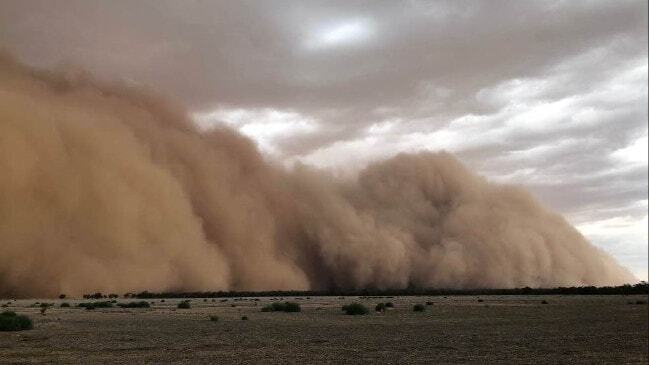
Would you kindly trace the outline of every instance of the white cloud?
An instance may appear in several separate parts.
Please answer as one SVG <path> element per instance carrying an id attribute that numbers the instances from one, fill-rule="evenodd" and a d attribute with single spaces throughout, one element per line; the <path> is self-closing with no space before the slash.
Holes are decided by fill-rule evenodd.
<path id="1" fill-rule="evenodd" d="M 317 131 L 319 127 L 317 121 L 312 118 L 306 117 L 298 113 L 267 108 L 254 110 L 220 108 L 213 111 L 194 113 L 194 119 L 199 127 L 203 129 L 208 129 L 223 125 L 236 129 L 243 134 L 252 138 L 263 152 L 281 157 L 281 152 L 277 147 L 275 142 L 279 138 L 297 137 L 301 135 L 312 133 Z"/>
<path id="2" fill-rule="evenodd" d="M 312 30 L 310 36 L 306 39 L 304 44 L 306 49 L 311 50 L 320 50 L 354 45 L 362 43 L 370 39 L 375 34 L 375 28 L 371 20 L 363 18 L 357 18 L 318 27 Z"/>

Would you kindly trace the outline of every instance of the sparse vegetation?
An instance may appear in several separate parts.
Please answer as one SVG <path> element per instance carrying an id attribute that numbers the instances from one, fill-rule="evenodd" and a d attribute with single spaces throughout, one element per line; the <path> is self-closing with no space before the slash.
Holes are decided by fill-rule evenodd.
<path id="1" fill-rule="evenodd" d="M 18 315 L 14 312 L 10 311 L 5 311 L 0 314 L 0 331 L 15 331 L 28 330 L 33 328 L 33 324 L 30 318 L 26 316 L 22 315 Z"/>
<path id="2" fill-rule="evenodd" d="M 425 311 L 425 306 L 421 304 L 415 304 L 413 307 L 413 311 L 416 312 L 421 312 Z"/>
<path id="3" fill-rule="evenodd" d="M 111 308 L 88 311 L 76 307 L 79 302 L 95 302 L 95 300 L 67 300 L 72 308 L 57 308 L 63 301 L 58 299 L 45 317 L 39 317 L 38 308 L 26 308 L 38 299 L 20 299 L 6 309 L 31 317 L 35 331 L 1 332 L 0 363 L 56 363 L 63 356 L 55 349 L 67 349 L 63 360 L 73 363 L 137 363 L 147 359 L 164 363 L 182 363 L 203 356 L 198 361 L 217 363 L 230 361 L 255 362 L 260 358 L 266 362 L 286 363 L 312 359 L 325 363 L 341 363 L 349 351 L 334 351 L 345 344 L 357 353 L 370 355 L 367 361 L 378 363 L 395 363 L 395 355 L 407 353 L 413 356 L 404 358 L 433 362 L 452 363 L 472 358 L 481 363 L 496 363 L 506 361 L 510 356 L 521 363 L 535 363 L 541 354 L 547 363 L 565 363 L 567 358 L 575 363 L 599 362 L 620 364 L 638 362 L 646 357 L 647 305 L 636 305 L 636 301 L 648 302 L 647 296 L 583 297 L 548 297 L 526 296 L 517 298 L 481 296 L 485 303 L 476 303 L 476 296 L 440 298 L 424 296 L 395 298 L 394 309 L 389 308 L 385 299 L 366 299 L 329 297 L 313 298 L 301 313 L 259 313 L 260 308 L 268 304 L 285 302 L 263 297 L 257 309 L 248 302 L 237 302 L 241 312 L 229 306 L 233 301 L 208 309 L 200 299 L 191 299 L 192 309 L 176 309 L 177 304 L 187 298 L 168 299 L 164 310 Z M 361 303 L 369 308 L 369 314 L 362 316 L 347 316 L 340 306 L 354 302 Z M 386 314 L 373 312 L 379 302 L 386 304 Z M 413 312 L 413 305 L 419 303 L 425 306 L 425 312 Z M 512 353 L 503 354 L 502 346 L 514 346 Z M 161 352 L 159 344 L 171 346 L 173 351 Z M 117 300 L 121 303 L 143 300 L 132 298 Z M 541 306 L 542 299 L 549 301 L 550 305 Z M 426 306 L 426 301 L 436 302 L 433 306 Z"/>
<path id="4" fill-rule="evenodd" d="M 97 293 L 91 294 L 84 294 L 83 297 L 85 299 L 100 299 L 106 297 L 101 294 L 103 293 L 97 292 Z"/>
<path id="5" fill-rule="evenodd" d="M 86 302 L 80 303 L 76 306 L 85 308 L 87 310 L 93 310 L 97 308 L 109 308 L 113 307 L 113 303 L 109 301 L 102 301 L 98 302 Z"/>
<path id="6" fill-rule="evenodd" d="M 350 303 L 352 304 L 344 305 L 341 309 L 348 315 L 365 315 L 369 313 L 369 309 L 364 305 L 359 303 Z"/>
<path id="7" fill-rule="evenodd" d="M 283 303 L 272 303 L 265 306 L 260 310 L 263 312 L 301 312 L 301 308 L 299 304 L 294 302 L 285 302 Z"/>
<path id="8" fill-rule="evenodd" d="M 150 306 L 149 302 L 145 301 L 136 301 L 132 302 L 126 303 L 121 303 L 117 304 L 119 307 L 124 308 L 150 308 Z"/>
<path id="9" fill-rule="evenodd" d="M 191 307 L 191 305 L 189 301 L 181 301 L 177 306 L 178 309 L 190 309 Z"/>
<path id="10" fill-rule="evenodd" d="M 40 314 L 44 316 L 46 312 L 49 307 L 55 305 L 52 303 L 41 303 L 40 308 Z"/>

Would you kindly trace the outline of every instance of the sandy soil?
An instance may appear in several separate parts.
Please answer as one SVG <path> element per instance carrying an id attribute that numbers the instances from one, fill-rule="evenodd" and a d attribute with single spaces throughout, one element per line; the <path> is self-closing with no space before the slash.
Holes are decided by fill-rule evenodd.
<path id="1" fill-rule="evenodd" d="M 89 311 L 73 306 L 80 301 L 67 300 L 73 307 L 59 308 L 60 300 L 19 300 L 2 309 L 29 315 L 34 321 L 35 329 L 21 332 L 0 332 L 0 363 L 136 364 L 185 363 L 199 364 L 230 363 L 444 363 L 543 363 L 547 364 L 648 363 L 648 305 L 627 304 L 639 300 L 647 301 L 647 296 L 545 296 L 541 297 L 509 296 L 464 297 L 411 297 L 379 298 L 338 297 L 282 298 L 302 304 L 302 313 L 261 313 L 261 307 L 272 300 L 268 298 L 222 301 L 218 299 L 192 299 L 192 309 L 175 309 L 179 299 L 156 300 L 150 309 L 99 309 Z M 346 316 L 339 310 L 342 304 L 361 302 L 373 308 L 376 303 L 392 301 L 396 307 L 383 314 L 373 312 L 366 316 Z M 42 316 L 34 302 L 57 303 Z M 423 313 L 412 312 L 412 304 L 433 301 Z M 219 321 L 210 321 L 209 316 L 219 316 Z"/>

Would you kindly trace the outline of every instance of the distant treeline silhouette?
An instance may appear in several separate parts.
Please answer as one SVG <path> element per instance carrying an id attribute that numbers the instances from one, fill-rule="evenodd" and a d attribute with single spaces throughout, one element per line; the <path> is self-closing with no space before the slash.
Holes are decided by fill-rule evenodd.
<path id="1" fill-rule="evenodd" d="M 594 287 L 596 286 L 546 288 L 532 288 L 528 287 L 504 289 L 431 289 L 419 289 L 415 288 L 397 289 L 377 289 L 343 290 L 303 291 L 292 291 L 288 290 L 274 291 L 228 291 L 206 292 L 171 292 L 154 293 L 146 291 L 138 293 L 126 293 L 125 297 L 148 299 L 155 298 L 208 298 L 257 297 L 290 297 L 313 296 L 422 296 L 486 295 L 620 295 L 649 294 L 649 284 L 644 281 L 634 285 L 629 284 L 618 286 Z"/>

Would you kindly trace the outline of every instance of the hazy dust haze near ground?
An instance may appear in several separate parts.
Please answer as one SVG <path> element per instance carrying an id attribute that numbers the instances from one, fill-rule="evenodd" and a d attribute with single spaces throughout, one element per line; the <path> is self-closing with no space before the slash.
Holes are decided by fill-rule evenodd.
<path id="1" fill-rule="evenodd" d="M 249 139 L 225 128 L 200 133 L 182 108 L 145 91 L 98 83 L 83 73 L 59 74 L 33 71 L 3 56 L 0 60 L 0 295 L 26 296 L 76 295 L 96 291 L 109 292 L 181 290 L 237 290 L 438 287 L 495 287 L 605 285 L 637 281 L 631 273 L 589 242 L 560 216 L 546 210 L 522 188 L 493 184 L 465 169 L 450 153 L 401 154 L 363 169 L 356 178 L 345 180 L 303 165 L 288 170 L 264 159 Z"/>

